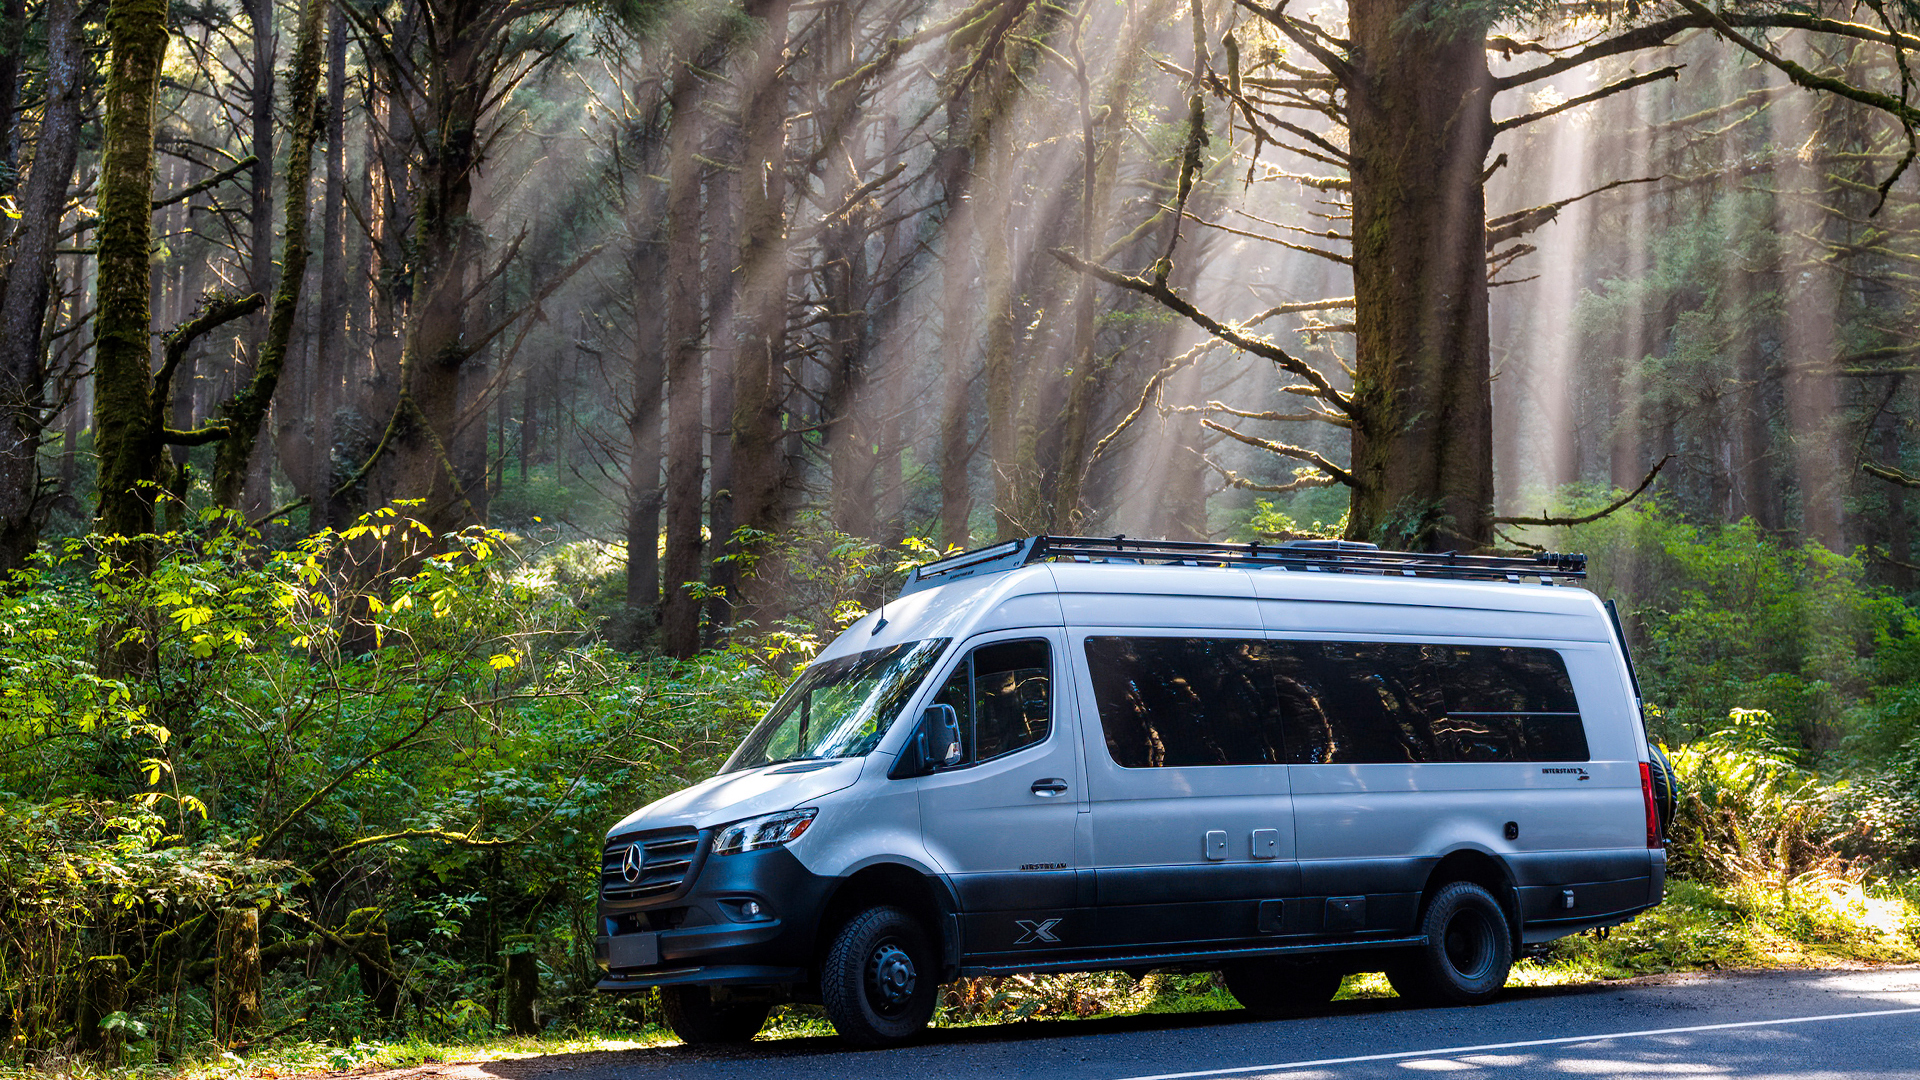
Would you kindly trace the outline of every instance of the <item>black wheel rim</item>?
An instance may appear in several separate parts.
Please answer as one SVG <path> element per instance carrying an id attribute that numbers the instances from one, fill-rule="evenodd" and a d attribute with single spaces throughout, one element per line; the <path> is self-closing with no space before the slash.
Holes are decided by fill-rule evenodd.
<path id="1" fill-rule="evenodd" d="M 1443 937 L 1443 949 L 1448 964 L 1462 980 L 1475 981 L 1488 977 L 1494 965 L 1496 952 L 1492 924 L 1481 911 L 1463 910 L 1453 914 L 1446 926 Z"/>
<path id="2" fill-rule="evenodd" d="M 904 1012 L 912 1001 L 919 977 L 912 956 L 891 939 L 880 943 L 873 949 L 865 966 L 864 981 L 868 999 L 877 1012 L 890 1016 Z"/>

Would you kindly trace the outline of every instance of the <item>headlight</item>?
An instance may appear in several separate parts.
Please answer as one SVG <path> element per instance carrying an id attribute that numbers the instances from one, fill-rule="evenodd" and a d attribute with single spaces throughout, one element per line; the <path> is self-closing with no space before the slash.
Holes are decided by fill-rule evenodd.
<path id="1" fill-rule="evenodd" d="M 783 846 L 800 837 L 810 826 L 818 811 L 814 808 L 806 808 L 761 816 L 738 822 L 723 828 L 717 836 L 713 850 L 716 855 L 726 855 Z"/>

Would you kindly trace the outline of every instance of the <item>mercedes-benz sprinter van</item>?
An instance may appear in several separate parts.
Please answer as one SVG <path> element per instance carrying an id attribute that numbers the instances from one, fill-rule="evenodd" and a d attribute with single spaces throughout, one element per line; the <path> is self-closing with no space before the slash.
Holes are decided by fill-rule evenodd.
<path id="1" fill-rule="evenodd" d="M 952 557 L 917 569 L 899 595 L 848 629 L 812 661 L 714 777 L 636 811 L 607 833 L 599 899 L 601 990 L 659 989 L 668 1023 L 689 1043 L 751 1039 L 775 1003 L 819 1001 L 842 1036 L 868 1046 L 910 1040 L 929 1022 L 939 985 L 963 976 L 1098 970 L 1221 970 L 1232 993 L 1252 1011 L 1281 1016 L 1327 1002 L 1349 972 L 1384 971 L 1403 997 L 1472 1004 L 1497 994 L 1517 953 L 1560 936 L 1622 923 L 1661 901 L 1666 857 L 1631 662 L 1610 609 L 1581 587 L 1585 558 L 1547 554 L 1534 559 L 1405 554 L 1340 541 L 1268 546 L 1038 536 Z"/>

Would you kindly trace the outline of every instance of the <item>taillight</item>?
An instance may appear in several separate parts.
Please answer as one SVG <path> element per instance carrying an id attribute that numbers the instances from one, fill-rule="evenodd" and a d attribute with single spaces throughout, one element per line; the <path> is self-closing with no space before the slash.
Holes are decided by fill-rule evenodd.
<path id="1" fill-rule="evenodd" d="M 1643 761 L 1640 766 L 1646 825 L 1646 847 L 1651 848 L 1658 848 L 1662 846 L 1661 829 L 1654 795 L 1650 765 Z"/>

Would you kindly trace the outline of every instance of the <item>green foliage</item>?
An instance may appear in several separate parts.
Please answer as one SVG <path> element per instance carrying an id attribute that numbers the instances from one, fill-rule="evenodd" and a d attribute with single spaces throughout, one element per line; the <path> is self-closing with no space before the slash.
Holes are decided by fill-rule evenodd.
<path id="1" fill-rule="evenodd" d="M 499 956 L 515 935 L 530 935 L 546 977 L 543 1008 L 556 1017 L 588 1009 L 595 867 L 603 831 L 631 809 L 708 775 L 779 688 L 764 661 L 740 648 L 681 662 L 620 656 L 597 641 L 578 600 L 597 554 L 478 529 L 438 538 L 393 510 L 276 553 L 209 518 L 203 534 L 151 537 L 155 570 L 143 579 L 109 572 L 125 543 L 112 539 L 77 540 L 0 603 L 0 793 L 0 910 L 0 975 L 18 1051 L 50 1047 L 70 1036 L 81 1012 L 79 969 L 87 955 L 126 954 L 134 970 L 126 1016 L 147 1029 L 149 1058 L 195 1054 L 212 1033 L 204 986 L 209 914 L 237 905 L 263 908 L 265 953 L 277 960 L 309 959 L 308 975 L 270 972 L 268 1027 L 303 1022 L 350 1043 L 379 1022 L 336 1003 L 359 954 L 339 946 L 346 915 L 363 907 L 383 913 L 408 1025 L 419 1032 L 485 1034 L 495 1021 Z M 95 658 L 108 627 L 145 639 L 159 658 L 153 677 L 132 683 L 101 676 Z"/>
<path id="2" fill-rule="evenodd" d="M 1734 709 L 1762 709 L 1781 724 L 1781 737 L 1802 765 L 1838 748 L 1845 733 L 1859 723 L 1858 710 L 1880 699 L 1896 707 L 1886 690 L 1890 680 L 1910 681 L 1920 669 L 1915 662 L 1916 612 L 1890 593 L 1869 583 L 1862 559 L 1834 554 L 1817 544 L 1787 545 L 1748 523 L 1702 526 L 1677 519 L 1657 503 L 1647 502 L 1553 537 L 1553 547 L 1592 552 L 1592 588 L 1621 605 L 1657 736 L 1678 744 L 1716 731 Z"/>
<path id="3" fill-rule="evenodd" d="M 746 619 L 735 623 L 735 637 L 753 639 L 758 655 L 790 664 L 810 658 L 837 634 L 895 594 L 912 568 L 947 555 L 926 538 L 909 537 L 896 547 L 837 531 L 822 511 L 802 512 L 794 530 L 777 536 L 742 527 L 733 534 L 738 553 L 722 558 L 735 564 L 742 577 L 752 576 L 776 583 L 785 614 L 771 626 L 759 626 Z M 696 591 L 703 597 L 714 594 L 703 586 Z"/>

